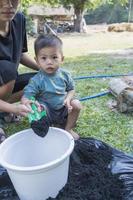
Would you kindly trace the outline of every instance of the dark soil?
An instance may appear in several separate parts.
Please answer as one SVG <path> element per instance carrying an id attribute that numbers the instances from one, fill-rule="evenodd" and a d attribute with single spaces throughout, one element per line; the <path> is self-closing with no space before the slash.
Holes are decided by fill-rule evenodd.
<path id="1" fill-rule="evenodd" d="M 50 122 L 47 116 L 45 116 L 40 119 L 41 120 L 36 121 L 32 121 L 31 123 L 31 127 L 33 130 L 38 136 L 42 137 L 46 136 L 46 135 L 48 132 L 50 124 Z"/>
<path id="2" fill-rule="evenodd" d="M 86 139 L 80 139 L 80 140 L 76 142 L 75 149 L 71 157 L 70 166 L 69 176 L 68 181 L 66 185 L 60 192 L 57 197 L 58 198 L 49 198 L 49 200 L 55 199 L 58 200 L 122 200 L 124 195 L 123 192 L 124 186 L 123 182 L 119 180 L 119 176 L 118 175 L 114 175 L 111 173 L 111 169 L 109 169 L 109 165 L 112 159 L 112 149 L 107 146 L 100 146 L 98 147 L 96 140 L 94 146 L 94 140 L 89 140 L 89 144 Z"/>

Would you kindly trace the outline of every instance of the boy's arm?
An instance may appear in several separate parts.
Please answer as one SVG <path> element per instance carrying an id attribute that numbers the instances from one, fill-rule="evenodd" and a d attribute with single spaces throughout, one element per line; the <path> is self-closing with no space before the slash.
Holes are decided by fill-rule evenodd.
<path id="1" fill-rule="evenodd" d="M 34 101 L 29 99 L 24 96 L 21 98 L 21 103 L 28 107 L 31 111 L 32 110 L 31 105 L 33 102 L 37 107 L 39 112 L 41 112 L 41 106 L 38 101 Z"/>
<path id="2" fill-rule="evenodd" d="M 65 99 L 69 99 L 70 100 L 74 97 L 75 93 L 75 90 L 72 90 L 68 91 L 68 92 Z"/>
<path id="3" fill-rule="evenodd" d="M 27 104 L 31 104 L 32 100 L 31 101 L 31 97 L 35 97 L 37 96 L 39 92 L 39 88 L 40 82 L 39 83 L 40 77 L 38 75 L 38 73 L 30 79 L 28 84 L 24 87 L 23 91 L 23 95 L 21 99 L 21 103 L 22 103 L 26 105 Z"/>
<path id="4" fill-rule="evenodd" d="M 67 93 L 64 101 L 64 105 L 68 108 L 68 112 L 71 112 L 72 108 L 71 104 L 71 100 L 72 100 L 75 94 L 74 85 L 74 81 L 71 76 L 70 73 L 65 74 L 67 75 L 67 80 L 66 78 L 67 82 L 66 89 Z"/>
<path id="5" fill-rule="evenodd" d="M 68 108 L 68 112 L 71 112 L 72 108 L 71 103 L 72 98 L 73 99 L 75 92 L 74 90 L 70 90 L 70 92 L 69 90 L 64 101 L 64 105 Z"/>
<path id="6" fill-rule="evenodd" d="M 38 111 L 41 111 L 41 107 L 39 103 L 36 99 L 37 94 L 38 96 L 40 84 L 39 79 L 40 81 L 40 75 L 39 77 L 38 73 L 33 77 L 31 78 L 27 86 L 26 85 L 23 91 L 23 95 L 21 99 L 21 103 L 25 105 L 29 108 L 32 109 L 31 107 L 32 103 L 36 104 L 36 105 L 38 109 Z M 35 98 L 35 100 L 32 99 Z"/>

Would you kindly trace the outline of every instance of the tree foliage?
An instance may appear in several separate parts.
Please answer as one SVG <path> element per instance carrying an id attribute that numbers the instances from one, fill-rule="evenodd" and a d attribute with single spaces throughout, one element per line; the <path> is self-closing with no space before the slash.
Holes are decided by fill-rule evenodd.
<path id="1" fill-rule="evenodd" d="M 78 8 L 83 10 L 87 8 L 88 9 L 94 9 L 99 6 L 103 4 L 109 3 L 112 4 L 116 4 L 121 3 L 119 4 L 124 5 L 129 2 L 127 1 L 129 0 L 22 0 L 22 6 L 25 8 L 32 3 L 46 4 L 53 5 L 62 5 L 66 7 L 70 6 L 71 4 L 74 8 Z"/>
<path id="2" fill-rule="evenodd" d="M 34 1 L 30 0 L 22 0 L 22 4 L 21 2 L 22 7 L 22 11 L 26 14 L 27 14 L 27 9 L 30 4 L 31 3 Z"/>
<path id="3" fill-rule="evenodd" d="M 85 14 L 84 16 L 87 24 L 93 24 L 106 23 L 110 24 L 111 23 L 116 23 L 127 22 L 128 20 L 128 12 L 127 5 L 123 6 L 119 4 L 107 4 L 103 5 L 94 10 L 88 10 Z"/>
<path id="4" fill-rule="evenodd" d="M 97 7 L 101 5 L 106 1 L 102 0 L 58 0 L 60 1 L 60 5 L 61 4 L 65 7 L 69 6 L 67 5 L 72 5 L 74 9 L 75 15 L 74 28 L 76 32 L 83 32 L 83 18 L 84 12 L 87 8 L 91 9 L 95 9 Z"/>

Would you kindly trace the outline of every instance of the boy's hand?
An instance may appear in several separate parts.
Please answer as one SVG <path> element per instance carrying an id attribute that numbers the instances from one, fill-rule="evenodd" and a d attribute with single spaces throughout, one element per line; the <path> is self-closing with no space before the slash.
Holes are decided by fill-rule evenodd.
<path id="1" fill-rule="evenodd" d="M 33 103 L 37 106 L 38 112 L 41 112 L 42 108 L 41 110 L 41 106 L 38 101 L 34 101 L 23 97 L 21 100 L 22 104 L 26 105 L 31 111 L 32 112 L 33 112 L 32 109 L 31 104 Z"/>
<path id="2" fill-rule="evenodd" d="M 72 110 L 73 109 L 70 103 L 71 101 L 71 99 L 70 98 L 66 98 L 64 101 L 64 105 L 68 108 L 68 112 L 69 114 Z"/>

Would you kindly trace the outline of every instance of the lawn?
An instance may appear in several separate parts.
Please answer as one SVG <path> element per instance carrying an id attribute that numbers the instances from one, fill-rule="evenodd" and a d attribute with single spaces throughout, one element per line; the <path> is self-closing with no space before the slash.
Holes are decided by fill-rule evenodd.
<path id="1" fill-rule="evenodd" d="M 90 75 L 111 74 L 126 74 L 132 72 L 133 60 L 132 55 L 107 54 L 101 52 L 109 51 L 107 50 L 131 49 L 133 45 L 133 33 L 104 33 L 100 32 L 86 35 L 62 35 L 61 37 L 64 43 L 64 47 L 65 61 L 62 67 L 70 71 L 74 77 Z M 133 128 L 133 114 L 122 114 L 118 112 L 114 112 L 109 109 L 107 105 L 108 101 L 114 97 L 111 95 L 107 95 L 102 97 L 99 97 L 82 102 L 83 108 L 78 121 L 75 130 L 83 137 L 91 137 L 99 139 L 103 141 L 116 148 L 126 152 L 132 152 L 132 142 L 133 138 L 132 134 Z M 96 78 L 92 79 L 77 80 L 75 81 L 77 97 L 79 98 L 92 95 L 99 93 L 108 89 L 109 78 L 101 78 L 97 79 Z M 6 126 L 7 132 L 10 135 L 18 131 L 29 127 L 28 119 L 24 118 L 21 123 L 17 126 L 13 124 Z M 29 50 L 31 55 L 33 56 L 33 39 L 29 38 Z M 27 71 L 22 65 L 20 68 L 20 73 Z M 98 51 L 98 54 L 94 53 Z"/>

